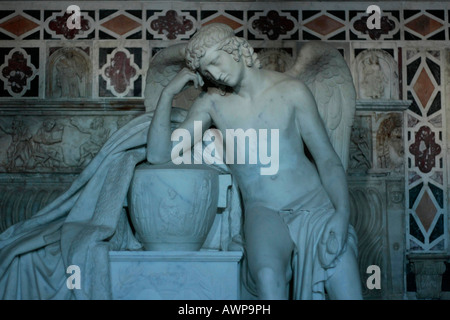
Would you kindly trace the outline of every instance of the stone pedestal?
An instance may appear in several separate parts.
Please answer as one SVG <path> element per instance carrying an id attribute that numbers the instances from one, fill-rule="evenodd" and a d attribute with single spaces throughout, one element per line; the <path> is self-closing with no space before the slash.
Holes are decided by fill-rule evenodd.
<path id="1" fill-rule="evenodd" d="M 417 299 L 440 299 L 442 284 L 442 276 L 446 269 L 445 264 L 449 257 L 447 255 L 429 254 L 411 254 L 407 256 L 412 265 L 412 269 L 415 274 L 416 281 L 416 295 Z"/>
<path id="2" fill-rule="evenodd" d="M 120 300 L 235 300 L 240 299 L 240 263 L 242 256 L 242 252 L 195 251 L 171 252 L 153 251 L 143 251 L 135 252 L 121 251 L 119 252 L 110 252 L 110 270 L 113 299 Z"/>

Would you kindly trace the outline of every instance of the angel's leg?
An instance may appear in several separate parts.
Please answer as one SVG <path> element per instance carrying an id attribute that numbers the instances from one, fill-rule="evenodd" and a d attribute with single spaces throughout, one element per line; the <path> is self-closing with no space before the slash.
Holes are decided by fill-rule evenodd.
<path id="1" fill-rule="evenodd" d="M 246 209 L 244 230 L 246 251 L 250 273 L 256 284 L 259 299 L 275 299 L 279 300 L 288 298 L 288 283 L 291 277 L 290 262 L 294 244 L 291 238 L 287 227 L 278 212 L 261 206 L 255 206 L 252 208 Z"/>
<path id="2" fill-rule="evenodd" d="M 331 300 L 362 300 L 362 291 L 357 260 L 355 253 L 348 248 L 342 255 L 334 273 L 325 283 L 327 292 Z"/>

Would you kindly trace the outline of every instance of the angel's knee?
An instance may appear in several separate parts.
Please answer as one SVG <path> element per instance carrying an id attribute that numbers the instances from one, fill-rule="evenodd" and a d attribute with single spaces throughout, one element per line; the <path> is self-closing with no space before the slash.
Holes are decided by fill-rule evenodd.
<path id="1" fill-rule="evenodd" d="M 279 300 L 288 298 L 288 287 L 289 281 L 288 276 L 284 268 L 263 267 L 256 271 L 255 279 L 258 293 L 258 297 L 261 299 L 275 299 Z"/>

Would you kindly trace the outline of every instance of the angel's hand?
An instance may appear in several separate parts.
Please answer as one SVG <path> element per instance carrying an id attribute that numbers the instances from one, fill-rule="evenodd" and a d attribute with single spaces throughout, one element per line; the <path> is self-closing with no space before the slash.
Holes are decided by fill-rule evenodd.
<path id="1" fill-rule="evenodd" d="M 204 82 L 201 76 L 198 72 L 194 72 L 187 68 L 183 68 L 172 80 L 167 86 L 164 90 L 165 93 L 173 96 L 181 92 L 186 85 L 190 82 L 194 82 L 193 83 L 196 89 L 197 88 L 204 85 Z"/>
<path id="2" fill-rule="evenodd" d="M 319 260 L 323 268 L 329 268 L 335 260 L 340 254 L 345 244 L 347 239 L 348 229 L 348 219 L 344 219 L 337 211 L 334 214 L 327 223 L 323 234 L 318 247 Z"/>

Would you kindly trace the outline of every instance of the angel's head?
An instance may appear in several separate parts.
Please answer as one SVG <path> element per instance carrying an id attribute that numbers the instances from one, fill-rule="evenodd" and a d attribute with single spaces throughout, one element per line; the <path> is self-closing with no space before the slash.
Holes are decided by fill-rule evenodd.
<path id="1" fill-rule="evenodd" d="M 223 79 L 226 77 L 230 78 L 229 73 L 233 72 L 223 69 L 226 68 L 231 69 L 235 67 L 238 68 L 240 64 L 250 68 L 254 67 L 261 68 L 261 64 L 254 50 L 245 39 L 235 36 L 232 29 L 228 25 L 217 23 L 203 26 L 191 39 L 187 45 L 185 59 L 189 68 L 195 71 L 198 71 L 212 80 L 223 84 L 230 85 Z M 230 60 L 230 56 L 235 63 Z M 217 67 L 222 67 L 220 71 Z"/>

